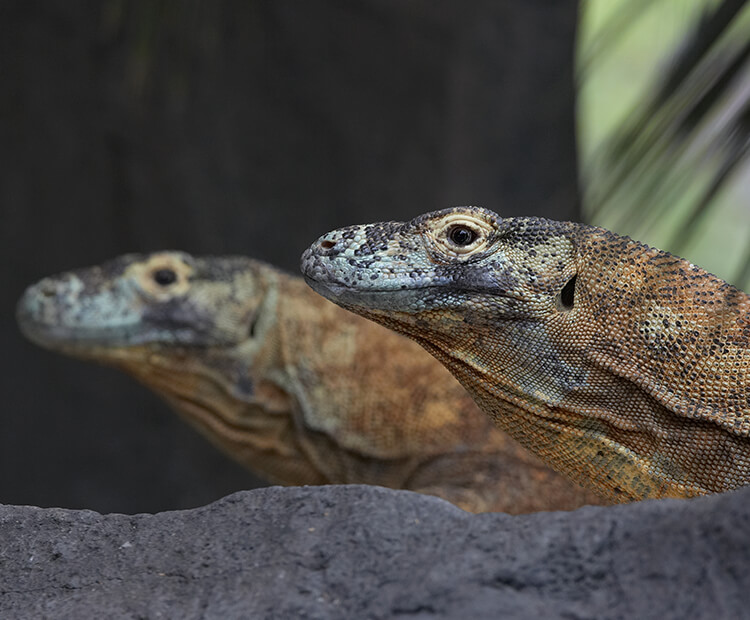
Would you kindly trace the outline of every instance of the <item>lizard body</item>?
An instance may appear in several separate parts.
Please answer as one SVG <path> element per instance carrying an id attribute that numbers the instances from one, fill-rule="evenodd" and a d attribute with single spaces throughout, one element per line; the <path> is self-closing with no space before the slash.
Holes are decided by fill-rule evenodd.
<path id="1" fill-rule="evenodd" d="M 343 310 L 312 292 L 301 279 L 246 257 L 195 257 L 179 252 L 162 252 L 149 255 L 127 255 L 98 266 L 46 278 L 28 289 L 19 303 L 18 318 L 23 331 L 31 340 L 50 349 L 119 367 L 158 393 L 221 449 L 271 482 L 287 484 L 368 483 L 436 494 L 472 511 L 498 510 L 516 513 L 544 509 L 570 509 L 599 499 L 551 471 L 493 426 L 449 373 L 413 342 Z"/>
<path id="2" fill-rule="evenodd" d="M 497 424 L 554 468 L 615 502 L 657 497 L 688 497 L 737 488 L 750 483 L 750 296 L 684 260 L 598 227 L 534 218 L 502 218 L 487 209 L 458 207 L 421 215 L 408 223 L 391 222 L 343 228 L 323 236 L 303 255 L 302 269 L 309 284 L 318 292 L 346 308 L 411 337 L 447 366 Z"/>

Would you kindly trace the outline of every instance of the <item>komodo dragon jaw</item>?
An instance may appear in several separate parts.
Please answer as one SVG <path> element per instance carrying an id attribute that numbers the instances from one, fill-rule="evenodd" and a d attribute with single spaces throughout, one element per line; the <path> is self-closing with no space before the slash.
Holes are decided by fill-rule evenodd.
<path id="1" fill-rule="evenodd" d="M 670 496 L 685 497 L 728 490 L 750 483 L 750 354 L 750 297 L 684 260 L 600 228 L 536 218 L 501 218 L 491 211 L 474 207 L 456 207 L 422 215 L 408 222 L 388 222 L 343 228 L 320 237 L 302 256 L 302 272 L 313 289 L 343 307 L 412 337 L 445 364 L 498 424 L 553 467 L 614 501 Z"/>

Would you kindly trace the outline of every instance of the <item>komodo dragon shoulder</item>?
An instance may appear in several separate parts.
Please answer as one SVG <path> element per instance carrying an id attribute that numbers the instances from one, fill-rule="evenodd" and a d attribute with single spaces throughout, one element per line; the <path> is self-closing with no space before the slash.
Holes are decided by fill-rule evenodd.
<path id="1" fill-rule="evenodd" d="M 687 497 L 733 489 L 750 483 L 750 297 L 689 262 L 601 228 L 536 218 L 504 218 L 481 208 L 459 207 L 426 214 L 408 222 L 389 222 L 343 228 L 323 236 L 304 253 L 301 267 L 312 288 L 344 307 L 412 337 L 449 368 L 496 423 L 557 470 L 615 502 L 654 497 Z"/>
<path id="2" fill-rule="evenodd" d="M 63 353 L 116 366 L 157 392 L 223 451 L 272 482 L 284 484 L 366 483 L 433 493 L 472 511 L 500 510 L 514 513 L 545 509 L 568 509 L 599 501 L 595 495 L 566 481 L 494 428 L 452 376 L 413 342 L 341 309 L 312 292 L 300 278 L 289 276 L 263 263 L 244 257 L 194 257 L 182 252 L 161 252 L 150 255 L 128 255 L 98 266 L 46 278 L 28 289 L 18 305 L 18 319 L 24 333 L 38 344 Z"/>

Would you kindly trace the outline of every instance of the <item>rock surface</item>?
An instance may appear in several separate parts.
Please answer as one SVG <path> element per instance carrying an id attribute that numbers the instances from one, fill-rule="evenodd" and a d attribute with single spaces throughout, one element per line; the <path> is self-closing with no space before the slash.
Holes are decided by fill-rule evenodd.
<path id="1" fill-rule="evenodd" d="M 30 507 L 0 506 L 0 616 L 18 618 L 394 618 L 559 618 L 719 618 L 744 616 L 750 601 L 750 490 L 689 501 L 655 501 L 610 508 L 587 507 L 572 513 L 544 513 L 514 517 L 501 514 L 470 515 L 437 498 L 367 486 L 270 488 L 238 493 L 199 509 L 133 516 Z"/>

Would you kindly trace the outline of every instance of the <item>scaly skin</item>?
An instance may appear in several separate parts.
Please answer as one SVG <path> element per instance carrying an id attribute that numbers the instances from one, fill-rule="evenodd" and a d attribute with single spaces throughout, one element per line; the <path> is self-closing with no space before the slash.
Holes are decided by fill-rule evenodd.
<path id="1" fill-rule="evenodd" d="M 449 368 L 495 422 L 552 467 L 614 502 L 661 497 L 688 497 L 733 489 L 750 483 L 750 353 L 750 296 L 684 260 L 597 227 L 535 218 L 501 218 L 491 211 L 472 207 L 459 207 L 426 214 L 407 223 L 393 222 L 347 227 L 322 236 L 302 257 L 302 269 L 311 287 L 335 303 L 413 338 Z"/>
<path id="2" fill-rule="evenodd" d="M 366 483 L 433 493 L 472 511 L 498 510 L 514 513 L 546 509 L 570 509 L 599 499 L 561 478 L 492 426 L 448 372 L 412 342 L 341 309 L 312 292 L 302 281 L 251 259 L 236 257 L 197 258 L 180 252 L 163 252 L 147 256 L 127 255 L 103 265 L 48 278 L 29 288 L 19 304 L 19 322 L 28 337 L 46 348 L 119 367 L 163 396 L 174 408 L 228 454 L 271 481 L 284 484 Z"/>

